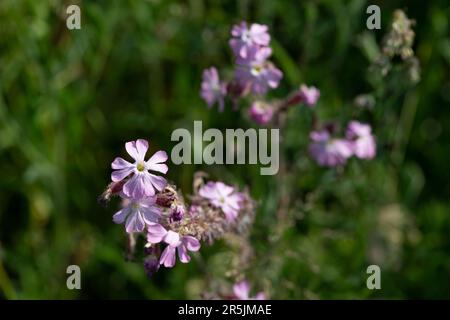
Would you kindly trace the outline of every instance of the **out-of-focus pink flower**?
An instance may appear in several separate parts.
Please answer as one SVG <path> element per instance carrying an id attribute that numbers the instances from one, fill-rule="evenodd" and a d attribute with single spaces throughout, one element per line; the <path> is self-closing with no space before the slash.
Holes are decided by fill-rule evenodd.
<path id="1" fill-rule="evenodd" d="M 145 161 L 145 156 L 148 149 L 148 142 L 143 139 L 137 139 L 139 140 L 127 142 L 125 147 L 129 155 L 134 159 L 134 163 L 130 163 L 122 158 L 118 157 L 112 162 L 111 167 L 116 171 L 112 171 L 111 178 L 113 182 L 118 182 L 131 175 L 128 181 L 123 186 L 122 192 L 128 197 L 135 199 L 140 199 L 146 196 L 151 196 L 155 195 L 155 190 L 162 191 L 167 183 L 164 178 L 150 173 L 149 171 L 157 171 L 165 174 L 168 170 L 167 165 L 163 163 L 168 159 L 168 157 L 165 151 L 157 151 L 149 160 Z"/>
<path id="2" fill-rule="evenodd" d="M 238 64 L 235 75 L 237 81 L 243 85 L 249 87 L 254 94 L 265 94 L 269 88 L 277 88 L 283 76 L 283 73 L 267 60 L 271 53 L 271 49 L 267 47 L 255 48 L 250 49 L 246 58 L 237 58 L 237 64 Z"/>
<path id="3" fill-rule="evenodd" d="M 242 193 L 236 192 L 234 188 L 225 184 L 221 182 L 209 182 L 201 187 L 199 191 L 199 195 L 204 198 L 208 199 L 213 206 L 221 209 L 224 213 L 228 221 L 232 221 L 236 219 L 241 208 L 241 203 L 243 199 Z"/>
<path id="4" fill-rule="evenodd" d="M 262 101 L 256 101 L 251 104 L 251 105 L 249 109 L 249 114 L 250 118 L 260 125 L 264 125 L 270 122 L 273 116 L 274 110 L 273 111 L 273 106 L 269 104 Z"/>
<path id="5" fill-rule="evenodd" d="M 233 287 L 233 292 L 236 299 L 241 300 L 266 300 L 266 296 L 265 296 L 264 292 L 261 292 L 257 293 L 255 297 L 249 297 L 250 293 L 250 286 L 248 282 L 244 280 L 243 281 L 236 283 Z"/>
<path id="6" fill-rule="evenodd" d="M 227 85 L 223 82 L 220 81 L 217 69 L 214 67 L 204 70 L 202 78 L 201 90 L 200 94 L 207 104 L 210 109 L 217 102 L 219 106 L 219 111 L 223 112 L 224 108 L 224 99 L 227 93 Z"/>
<path id="7" fill-rule="evenodd" d="M 372 130 L 370 125 L 358 122 L 359 121 L 351 121 L 348 125 L 346 135 L 347 139 L 351 141 L 353 152 L 355 156 L 361 159 L 373 159 L 376 154 L 376 144 L 375 139 L 371 132 Z"/>
<path id="8" fill-rule="evenodd" d="M 196 205 L 191 205 L 189 208 L 188 213 L 191 217 L 195 216 L 199 213 L 200 209 L 200 206 Z"/>
<path id="9" fill-rule="evenodd" d="M 320 96 L 320 92 L 316 87 L 312 86 L 309 87 L 305 85 L 301 85 L 299 91 L 300 101 L 306 104 L 307 106 L 312 107 L 316 104 Z"/>
<path id="10" fill-rule="evenodd" d="M 159 224 L 155 223 L 148 226 L 147 241 L 154 244 L 156 243 L 165 242 L 167 245 L 160 257 L 159 262 L 163 266 L 170 268 L 174 266 L 176 261 L 176 251 L 178 251 L 179 258 L 182 263 L 186 263 L 190 261 L 190 256 L 188 255 L 188 251 L 198 251 L 200 248 L 200 242 L 194 237 L 186 235 L 187 236 L 182 236 L 178 233 L 171 230 L 167 231 L 164 227 Z"/>
<path id="11" fill-rule="evenodd" d="M 326 130 L 321 130 L 319 131 L 314 131 L 310 133 L 310 137 L 312 141 L 310 145 L 309 150 L 312 156 L 317 162 L 321 166 L 333 167 L 345 164 L 348 158 L 352 156 L 352 146 L 350 142 L 344 139 L 335 138 L 331 137 L 329 132 Z"/>
<path id="12" fill-rule="evenodd" d="M 113 221 L 118 224 L 121 224 L 125 222 L 125 228 L 127 233 L 139 232 L 143 231 L 145 226 L 157 222 L 161 214 L 161 210 L 155 205 L 156 197 L 147 197 L 149 198 L 139 199 L 139 200 L 124 198 L 126 205 L 120 210 L 113 215 Z"/>
<path id="13" fill-rule="evenodd" d="M 249 51 L 255 47 L 265 46 L 269 45 L 270 40 L 270 36 L 268 32 L 268 28 L 266 25 L 256 24 L 251 24 L 249 28 L 246 22 L 241 22 L 240 24 L 233 26 L 231 33 L 233 37 L 230 41 L 230 45 L 233 50 L 234 54 L 238 57 L 247 58 Z"/>

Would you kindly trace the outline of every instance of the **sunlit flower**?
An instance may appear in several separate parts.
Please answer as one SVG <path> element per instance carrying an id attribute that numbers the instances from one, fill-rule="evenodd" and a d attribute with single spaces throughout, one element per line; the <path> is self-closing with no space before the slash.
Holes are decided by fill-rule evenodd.
<path id="1" fill-rule="evenodd" d="M 309 87 L 305 85 L 301 85 L 300 88 L 299 93 L 300 97 L 300 101 L 311 107 L 315 105 L 317 102 L 320 96 L 320 92 L 317 88 L 313 86 Z"/>
<path id="2" fill-rule="evenodd" d="M 220 81 L 218 73 L 216 67 L 212 67 L 204 70 L 202 78 L 201 91 L 200 93 L 202 98 L 204 99 L 210 109 L 217 102 L 219 106 L 219 111 L 224 111 L 224 99 L 226 95 L 227 91 L 226 87 L 227 87 L 225 83 Z"/>
<path id="3" fill-rule="evenodd" d="M 176 251 L 178 251 L 179 258 L 182 263 L 186 263 L 190 261 L 190 256 L 188 255 L 188 251 L 198 251 L 200 248 L 200 242 L 194 237 L 188 235 L 182 236 L 178 233 L 171 230 L 166 230 L 161 224 L 152 224 L 148 226 L 147 241 L 153 244 L 163 242 L 167 244 L 159 259 L 159 264 L 169 268 L 174 267 L 176 260 Z"/>
<path id="4" fill-rule="evenodd" d="M 238 64 L 235 75 L 237 80 L 244 85 L 249 87 L 254 94 L 263 94 L 267 92 L 269 88 L 273 89 L 278 87 L 279 83 L 283 76 L 283 73 L 278 69 L 269 61 L 266 61 L 271 54 L 271 49 L 267 47 L 262 48 L 256 48 L 250 49 L 246 58 L 237 58 L 237 64 Z"/>
<path id="5" fill-rule="evenodd" d="M 241 208 L 241 203 L 243 199 L 242 194 L 238 192 L 235 192 L 234 188 L 225 184 L 221 182 L 209 182 L 201 187 L 199 191 L 199 195 L 204 198 L 208 199 L 213 206 L 221 209 L 224 213 L 228 221 L 232 221 L 236 219 Z"/>
<path id="6" fill-rule="evenodd" d="M 321 166 L 333 167 L 345 164 L 348 158 L 352 156 L 352 146 L 350 142 L 344 139 L 335 138 L 330 136 L 330 133 L 326 130 L 321 130 L 319 131 L 314 131 L 310 133 L 310 137 L 312 141 L 309 148 L 310 152 L 312 156 L 317 162 Z"/>
<path id="7" fill-rule="evenodd" d="M 156 197 L 149 197 L 147 198 L 139 199 L 125 198 L 124 200 L 125 204 L 124 207 L 113 215 L 113 221 L 118 224 L 122 224 L 125 223 L 125 228 L 128 233 L 138 232 L 142 232 L 146 225 L 157 222 L 161 214 L 161 209 L 155 205 Z"/>
<path id="8" fill-rule="evenodd" d="M 347 138 L 351 141 L 353 152 L 356 157 L 363 159 L 371 159 L 375 157 L 376 153 L 376 144 L 375 139 L 371 132 L 372 130 L 370 125 L 361 123 L 357 121 L 351 121 L 348 125 L 346 134 Z"/>
<path id="9" fill-rule="evenodd" d="M 116 171 L 112 171 L 111 178 L 113 182 L 121 181 L 127 177 L 130 176 L 128 180 L 123 186 L 123 193 L 127 196 L 135 199 L 139 199 L 147 196 L 151 196 L 155 195 L 155 190 L 161 191 L 167 184 L 166 180 L 162 177 L 153 174 L 148 171 L 157 171 L 165 174 L 168 170 L 167 164 L 162 163 L 169 159 L 165 151 L 157 151 L 149 160 L 145 161 L 145 156 L 148 149 L 148 142 L 143 139 L 137 139 L 139 140 L 127 142 L 125 147 L 129 155 L 134 159 L 134 163 L 130 163 L 122 158 L 118 157 L 112 162 L 111 167 Z"/>
<path id="10" fill-rule="evenodd" d="M 266 300 L 266 296 L 265 296 L 264 292 L 261 292 L 257 293 L 255 297 L 249 297 L 250 293 L 250 286 L 248 282 L 244 280 L 243 281 L 236 283 L 233 287 L 233 289 L 234 297 L 239 300 Z"/>
<path id="11" fill-rule="evenodd" d="M 249 114 L 250 118 L 260 125 L 264 125 L 270 122 L 273 116 L 274 110 L 273 111 L 273 106 L 269 104 L 262 101 L 256 101 L 251 104 L 251 105 L 249 109 Z"/>
<path id="12" fill-rule="evenodd" d="M 267 46 L 270 41 L 270 36 L 268 32 L 268 28 L 266 25 L 256 24 L 251 24 L 249 28 L 246 22 L 242 22 L 238 25 L 233 26 L 231 33 L 233 37 L 230 41 L 230 45 L 233 50 L 234 54 L 239 57 L 247 58 L 249 51 L 255 47 L 263 46 Z"/>

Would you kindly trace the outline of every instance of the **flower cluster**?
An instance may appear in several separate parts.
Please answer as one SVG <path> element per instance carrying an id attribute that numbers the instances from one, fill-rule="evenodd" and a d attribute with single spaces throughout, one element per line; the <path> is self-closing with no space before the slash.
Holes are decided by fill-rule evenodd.
<path id="1" fill-rule="evenodd" d="M 272 53 L 270 46 L 270 37 L 267 25 L 255 24 L 248 25 L 245 21 L 233 26 L 229 43 L 234 55 L 235 65 L 234 78 L 227 82 L 220 80 L 217 69 L 214 67 L 204 70 L 200 94 L 207 104 L 210 107 L 217 103 L 220 111 L 224 111 L 224 99 L 227 97 L 236 103 L 237 99 L 247 96 L 250 94 L 259 95 L 264 95 L 270 89 L 277 88 L 283 76 L 282 72 L 269 60 Z"/>
<path id="2" fill-rule="evenodd" d="M 213 67 L 204 71 L 201 89 L 201 95 L 210 108 L 214 103 L 219 103 L 219 110 L 223 112 L 225 103 L 224 99 L 227 95 L 235 102 L 239 98 L 252 94 L 255 98 L 250 103 L 247 114 L 250 119 L 260 125 L 268 125 L 272 123 L 276 126 L 282 126 L 281 117 L 290 107 L 297 105 L 304 105 L 313 110 L 317 104 L 321 94 L 318 88 L 304 84 L 285 98 L 271 101 L 264 100 L 261 95 L 266 93 L 269 88 L 277 88 L 282 77 L 282 73 L 268 60 L 272 52 L 270 45 L 270 37 L 267 25 L 241 23 L 232 27 L 231 33 L 232 37 L 229 43 L 233 51 L 237 67 L 234 78 L 230 83 L 220 82 L 217 69 Z M 311 143 L 309 149 L 310 153 L 319 165 L 328 167 L 341 166 L 352 156 L 362 159 L 372 159 L 376 153 L 376 146 L 375 139 L 372 134 L 370 125 L 361 123 L 357 121 L 351 121 L 348 126 L 345 138 L 335 137 L 333 131 L 329 128 L 314 130 L 310 133 Z M 228 212 L 227 216 L 232 216 L 231 211 L 228 207 L 224 212 Z"/>
<path id="3" fill-rule="evenodd" d="M 188 263 L 191 258 L 189 253 L 198 251 L 201 246 L 200 240 L 210 243 L 215 239 L 221 238 L 228 232 L 240 233 L 252 220 L 254 212 L 253 202 L 247 192 L 239 192 L 236 188 L 219 181 L 204 183 L 203 179 L 196 179 L 194 183 L 197 187 L 192 198 L 191 206 L 185 203 L 181 194 L 174 185 L 169 184 L 164 177 L 154 174 L 157 172 L 165 174 L 169 170 L 165 163 L 168 157 L 165 151 L 158 151 L 146 161 L 146 154 L 149 148 L 148 141 L 141 139 L 125 143 L 125 149 L 133 160 L 131 162 L 119 157 L 115 158 L 111 165 L 113 171 L 111 175 L 112 182 L 102 196 L 102 201 L 107 201 L 113 196 L 119 196 L 122 200 L 121 209 L 113 215 L 113 221 L 117 224 L 124 224 L 126 233 L 133 238 L 135 234 L 143 234 L 146 240 L 145 251 L 144 268 L 149 276 L 153 275 L 161 265 L 171 269 L 176 263 L 176 255 L 181 263 Z M 137 243 L 133 240 L 132 247 Z"/>
<path id="4" fill-rule="evenodd" d="M 270 39 L 267 25 L 251 24 L 249 27 L 246 22 L 242 22 L 238 25 L 233 26 L 231 33 L 232 37 L 230 41 L 230 45 L 233 50 L 237 66 L 235 74 L 235 81 L 243 88 L 245 88 L 254 94 L 265 94 L 271 88 L 277 88 L 283 75 L 281 71 L 275 67 L 273 63 L 268 60 L 272 53 L 272 49 L 269 47 Z"/>
<path id="5" fill-rule="evenodd" d="M 268 26 L 256 23 L 250 24 L 244 21 L 232 27 L 229 43 L 233 53 L 235 64 L 234 77 L 228 82 L 220 80 L 218 72 L 214 66 L 203 71 L 203 75 L 200 94 L 210 109 L 214 104 L 218 104 L 220 113 L 225 109 L 225 98 L 229 98 L 236 109 L 240 100 L 247 98 L 251 99 L 247 113 L 250 120 L 260 125 L 269 125 L 291 106 L 299 104 L 303 104 L 311 108 L 315 106 L 320 96 L 320 92 L 317 88 L 303 84 L 285 99 L 266 101 L 263 96 L 270 90 L 278 87 L 284 74 L 269 60 L 272 54 L 270 43 L 271 38 L 268 32 Z"/>
<path id="6" fill-rule="evenodd" d="M 384 36 L 383 41 L 382 49 L 379 55 L 371 67 L 371 72 L 380 73 L 384 78 L 395 69 L 394 66 L 399 66 L 398 60 L 402 60 L 403 64 L 400 69 L 404 70 L 409 84 L 413 85 L 419 82 L 420 78 L 420 64 L 418 59 L 414 53 L 413 47 L 415 36 L 415 31 L 411 28 L 415 25 L 415 21 L 408 18 L 404 11 L 400 10 L 395 10 L 392 23 L 390 27 L 390 31 Z"/>
<path id="7" fill-rule="evenodd" d="M 330 126 L 320 130 L 312 131 L 310 134 L 311 143 L 309 149 L 312 156 L 320 166 L 332 167 L 344 165 L 349 158 L 353 156 L 362 159 L 371 159 L 375 157 L 376 153 L 376 143 L 370 125 L 358 122 L 359 121 L 351 121 L 347 127 L 345 138 L 340 138 L 333 136 L 334 127 Z"/>

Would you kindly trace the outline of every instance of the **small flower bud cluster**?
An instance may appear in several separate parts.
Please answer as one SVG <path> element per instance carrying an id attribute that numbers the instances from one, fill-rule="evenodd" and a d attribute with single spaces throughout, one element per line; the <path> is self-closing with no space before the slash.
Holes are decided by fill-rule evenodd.
<path id="1" fill-rule="evenodd" d="M 420 79 L 420 65 L 418 60 L 414 54 L 413 45 L 415 37 L 415 33 L 412 28 L 416 22 L 408 18 L 406 14 L 401 10 L 396 10 L 394 13 L 393 19 L 389 33 L 383 38 L 382 52 L 380 56 L 374 63 L 372 68 L 381 72 L 382 77 L 388 75 L 391 71 L 394 64 L 393 59 L 396 57 L 400 57 L 401 61 L 404 62 L 404 66 L 406 69 L 406 73 L 411 84 L 417 83 Z"/>
<path id="2" fill-rule="evenodd" d="M 204 70 L 203 75 L 200 94 L 210 108 L 217 103 L 221 112 L 225 109 L 225 98 L 230 98 L 236 110 L 240 99 L 247 97 L 251 99 L 248 115 L 250 119 L 260 125 L 269 125 L 278 113 L 284 111 L 290 106 L 302 103 L 310 107 L 314 107 L 320 95 L 318 88 L 303 85 L 288 98 L 280 101 L 264 101 L 264 95 L 271 89 L 277 88 L 284 74 L 269 60 L 273 50 L 270 46 L 270 36 L 268 32 L 268 26 L 255 23 L 249 25 L 246 21 L 232 27 L 231 33 L 232 37 L 229 42 L 236 62 L 234 76 L 228 83 L 220 80 L 218 70 L 214 67 Z"/>

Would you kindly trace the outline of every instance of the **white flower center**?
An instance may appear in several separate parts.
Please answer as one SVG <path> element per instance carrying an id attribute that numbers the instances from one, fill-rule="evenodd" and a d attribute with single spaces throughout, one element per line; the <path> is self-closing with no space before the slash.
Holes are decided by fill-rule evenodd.
<path id="1" fill-rule="evenodd" d="M 257 76 L 261 73 L 263 69 L 263 65 L 254 65 L 251 70 L 251 74 L 255 76 Z"/>
<path id="2" fill-rule="evenodd" d="M 134 211 L 139 209 L 140 208 L 140 204 L 137 202 L 133 202 L 131 205 L 132 210 Z"/>
<path id="3" fill-rule="evenodd" d="M 137 170 L 140 172 L 144 171 L 145 169 L 145 162 L 142 161 L 140 162 L 136 165 Z"/>
<path id="4" fill-rule="evenodd" d="M 246 31 L 243 31 L 241 37 L 242 41 L 247 42 L 245 43 L 249 43 L 251 40 L 251 36 L 249 31 L 248 30 L 244 30 Z"/>

